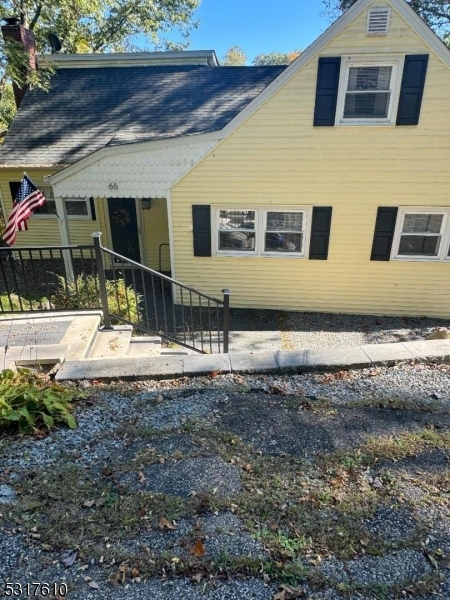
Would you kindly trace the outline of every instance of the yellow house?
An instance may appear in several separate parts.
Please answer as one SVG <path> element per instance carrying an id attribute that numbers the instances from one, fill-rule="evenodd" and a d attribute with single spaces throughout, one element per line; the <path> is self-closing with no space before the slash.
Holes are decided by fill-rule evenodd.
<path id="1" fill-rule="evenodd" d="M 152 69 L 215 73 L 215 86 L 192 89 L 192 79 L 186 78 L 180 87 L 153 89 L 172 101 L 169 113 L 158 113 L 158 119 L 174 120 L 165 132 L 147 129 L 144 116 L 135 128 L 111 129 L 127 113 L 118 106 L 90 124 L 97 137 L 81 136 L 75 148 L 61 134 L 51 137 L 50 148 L 70 148 L 70 160 L 60 172 L 54 164 L 31 165 L 26 156 L 45 156 L 46 131 L 36 136 L 20 163 L 18 144 L 22 108 L 0 153 L 2 200 L 7 213 L 11 207 L 10 184 L 24 166 L 38 185 L 46 181 L 57 206 L 67 206 L 70 241 L 64 238 L 68 231 L 49 218 L 34 216 L 29 232 L 20 234 L 19 244 L 87 242 L 92 229 L 101 229 L 109 246 L 156 269 L 170 270 L 175 278 L 216 297 L 224 287 L 232 290 L 232 306 L 330 312 L 450 317 L 450 265 L 450 52 L 404 0 L 359 0 L 287 68 L 229 68 L 214 66 L 214 56 L 203 53 L 201 65 L 152 65 Z M 61 56 L 57 79 L 68 73 L 96 73 L 103 86 L 112 85 L 105 60 Z M 52 102 L 70 100 L 74 121 L 90 93 L 89 76 L 81 87 L 78 105 L 62 85 Z M 25 95 L 22 126 L 31 115 L 37 118 L 43 104 L 32 103 L 32 94 Z M 133 228 L 121 228 L 114 220 L 129 220 L 131 210 Z M 202 98 L 193 111 L 185 109 L 199 94 Z M 83 113 L 80 119 L 81 131 L 91 119 Z M 140 67 L 121 68 L 124 78 Z M 139 88 L 135 100 L 145 114 Z"/>

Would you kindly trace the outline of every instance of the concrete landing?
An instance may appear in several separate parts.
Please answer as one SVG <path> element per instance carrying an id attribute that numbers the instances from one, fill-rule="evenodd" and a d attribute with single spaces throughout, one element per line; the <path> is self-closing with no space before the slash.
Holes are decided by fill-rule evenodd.
<path id="1" fill-rule="evenodd" d="M 125 357 L 128 352 L 132 335 L 132 326 L 125 325 L 121 326 L 115 326 L 112 331 L 98 331 L 95 341 L 89 353 L 89 358 L 108 358 L 115 359 Z"/>
<path id="2" fill-rule="evenodd" d="M 374 366 L 390 366 L 404 362 L 419 362 L 450 363 L 450 340 L 435 340 L 420 342 L 371 345 L 317 350 L 307 350 L 292 352 L 272 351 L 208 355 L 164 356 L 145 359 L 139 358 L 125 358 L 119 361 L 103 360 L 66 361 L 56 376 L 56 380 L 97 379 L 134 379 L 138 378 L 157 379 L 168 379 L 183 376 L 208 375 L 212 373 L 304 373 L 356 369 Z"/>

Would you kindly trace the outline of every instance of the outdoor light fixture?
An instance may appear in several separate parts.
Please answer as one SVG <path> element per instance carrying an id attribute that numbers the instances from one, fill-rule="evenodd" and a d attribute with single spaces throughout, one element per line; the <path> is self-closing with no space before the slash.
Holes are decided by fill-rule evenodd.
<path id="1" fill-rule="evenodd" d="M 142 198 L 141 201 L 142 210 L 150 210 L 151 208 L 151 198 Z"/>

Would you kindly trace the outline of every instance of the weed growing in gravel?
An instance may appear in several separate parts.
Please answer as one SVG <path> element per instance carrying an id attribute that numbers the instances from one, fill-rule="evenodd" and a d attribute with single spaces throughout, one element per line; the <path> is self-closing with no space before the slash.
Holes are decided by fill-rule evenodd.
<path id="1" fill-rule="evenodd" d="M 76 421 L 71 413 L 72 407 L 71 403 L 76 397 L 81 398 L 82 394 L 73 391 L 56 384 L 50 384 L 42 378 L 28 370 L 22 369 L 17 372 L 10 370 L 5 370 L 0 373 L 0 428 L 17 426 L 20 433 L 29 433 L 38 430 L 43 427 L 50 429 L 57 423 L 63 423 L 72 428 L 76 428 Z"/>

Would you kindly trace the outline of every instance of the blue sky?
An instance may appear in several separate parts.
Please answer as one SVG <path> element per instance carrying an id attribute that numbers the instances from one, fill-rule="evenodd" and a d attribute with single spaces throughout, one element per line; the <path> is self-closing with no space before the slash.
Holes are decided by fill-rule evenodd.
<path id="1" fill-rule="evenodd" d="M 275 51 L 286 52 L 296 49 L 304 49 L 326 29 L 329 24 L 328 18 L 319 14 L 323 12 L 323 0 L 202 0 L 200 7 L 195 14 L 201 21 L 198 29 L 191 32 L 191 49 L 214 49 L 220 59 L 232 45 L 239 45 L 245 50 L 251 61 L 257 54 Z"/>

